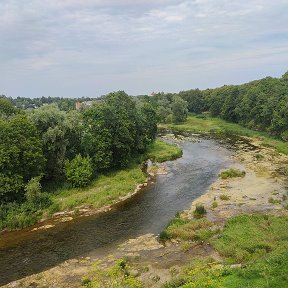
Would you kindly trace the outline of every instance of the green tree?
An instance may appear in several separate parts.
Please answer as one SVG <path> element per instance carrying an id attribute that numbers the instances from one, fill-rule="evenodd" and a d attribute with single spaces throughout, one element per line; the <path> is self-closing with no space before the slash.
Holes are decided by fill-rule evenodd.
<path id="1" fill-rule="evenodd" d="M 142 153 L 147 149 L 148 145 L 152 143 L 156 137 L 157 131 L 157 119 L 156 112 L 152 105 L 147 102 L 145 102 L 138 105 L 137 110 L 136 124 L 137 128 L 136 147 L 137 152 Z"/>
<path id="2" fill-rule="evenodd" d="M 99 103 L 88 109 L 84 111 L 83 117 L 84 117 L 83 121 L 84 129 L 82 142 L 83 148 L 85 155 L 89 155 L 92 160 L 94 170 L 105 169 L 112 167 L 112 132 L 110 128 L 110 122 L 112 118 L 111 113 L 112 113 L 107 106 L 102 103 Z"/>
<path id="3" fill-rule="evenodd" d="M 0 96 L 0 117 L 3 118 L 5 118 L 14 115 L 20 111 L 16 108 L 14 106 L 12 102 L 4 96 Z"/>
<path id="4" fill-rule="evenodd" d="M 180 97 L 179 96 L 175 96 L 173 97 L 172 108 L 172 118 L 174 123 L 179 123 L 185 121 L 187 117 L 188 113 L 188 111 L 187 106 L 188 106 L 187 102 Z"/>
<path id="5" fill-rule="evenodd" d="M 89 156 L 85 157 L 82 157 L 79 153 L 72 161 L 66 160 L 65 165 L 65 173 L 67 180 L 71 183 L 73 187 L 83 187 L 87 186 L 90 182 L 93 174 L 92 163 L 91 159 Z"/>
<path id="6" fill-rule="evenodd" d="M 206 107 L 203 97 L 202 93 L 203 92 L 198 89 L 193 90 L 183 91 L 179 92 L 179 96 L 188 103 L 188 106 L 187 107 L 189 112 L 198 113 L 205 111 Z"/>
<path id="7" fill-rule="evenodd" d="M 56 104 L 49 105 L 43 106 L 33 111 L 31 118 L 34 122 L 39 131 L 42 138 L 43 144 L 43 150 L 46 160 L 45 175 L 46 179 L 60 179 L 64 175 L 63 171 L 67 145 L 68 145 L 68 140 L 66 136 L 67 127 L 64 125 L 68 122 L 66 120 L 67 114 L 59 109 Z"/>
<path id="8" fill-rule="evenodd" d="M 42 144 L 36 128 L 32 121 L 24 115 L 17 115 L 13 117 L 5 120 L 0 118 L 0 190 L 1 200 L 5 201 L 10 200 L 15 200 L 21 198 L 24 194 L 23 186 L 29 179 L 42 173 L 45 159 L 44 160 L 42 149 Z"/>
<path id="9" fill-rule="evenodd" d="M 108 94 L 104 99 L 104 105 L 106 105 L 110 111 L 110 117 L 108 125 L 110 131 L 112 136 L 112 162 L 114 166 L 119 167 L 123 167 L 127 165 L 133 154 L 136 147 L 137 139 L 137 129 L 136 125 L 137 117 L 136 105 L 134 101 L 123 91 L 119 91 Z"/>

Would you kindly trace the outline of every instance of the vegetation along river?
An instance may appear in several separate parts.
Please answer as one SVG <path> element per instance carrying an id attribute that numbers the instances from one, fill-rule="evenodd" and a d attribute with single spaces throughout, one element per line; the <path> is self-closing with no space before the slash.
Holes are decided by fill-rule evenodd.
<path id="1" fill-rule="evenodd" d="M 154 183 L 149 185 L 138 194 L 124 203 L 115 207 L 109 212 L 99 215 L 79 218 L 72 221 L 59 224 L 49 229 L 30 232 L 32 228 L 21 231 L 5 233 L 0 236 L 0 285 L 5 284 L 32 274 L 37 273 L 57 265 L 65 260 L 94 253 L 106 253 L 117 244 L 125 240 L 147 233 L 159 234 L 176 212 L 190 207 L 192 201 L 200 195 L 204 193 L 217 176 L 220 169 L 225 168 L 230 162 L 231 151 L 212 140 L 203 139 L 199 142 L 185 142 L 181 144 L 183 149 L 183 157 L 175 161 L 167 162 L 168 175 L 159 175 Z"/>

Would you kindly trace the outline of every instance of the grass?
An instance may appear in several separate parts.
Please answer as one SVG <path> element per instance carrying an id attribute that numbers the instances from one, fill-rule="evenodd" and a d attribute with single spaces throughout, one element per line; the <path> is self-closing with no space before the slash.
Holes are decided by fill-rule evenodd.
<path id="1" fill-rule="evenodd" d="M 204 216 L 207 212 L 203 205 L 201 204 L 197 204 L 193 213 L 194 217 L 196 218 L 200 218 L 204 217 Z"/>
<path id="2" fill-rule="evenodd" d="M 220 198 L 220 200 L 224 201 L 228 201 L 230 198 L 231 197 L 225 194 L 221 194 L 219 198 Z"/>
<path id="3" fill-rule="evenodd" d="M 178 239 L 186 241 L 204 241 L 210 238 L 214 235 L 216 230 L 212 230 L 213 223 L 205 218 L 188 220 L 189 219 L 183 219 L 177 214 L 170 222 L 167 226 L 165 230 L 160 234 L 160 240 L 165 241 L 171 239 Z"/>
<path id="4" fill-rule="evenodd" d="M 147 158 L 148 158 L 153 162 L 163 162 L 167 161 L 174 160 L 182 156 L 182 149 L 177 146 L 178 145 L 171 144 L 158 140 L 156 140 L 151 146 L 148 150 L 147 154 Z"/>
<path id="5" fill-rule="evenodd" d="M 95 287 L 96 288 L 100 287 L 105 288 L 118 288 L 122 287 L 137 288 L 143 288 L 142 282 L 135 277 L 132 273 L 130 273 L 131 269 L 128 264 L 124 259 L 117 259 L 111 267 L 107 268 L 101 267 L 101 261 L 98 262 L 93 265 L 93 271 L 89 274 L 82 278 L 82 288 L 91 288 Z"/>
<path id="6" fill-rule="evenodd" d="M 85 205 L 90 205 L 95 208 L 99 208 L 110 204 L 121 197 L 126 195 L 130 192 L 133 192 L 137 184 L 143 183 L 145 181 L 146 177 L 139 165 L 134 164 L 132 166 L 122 170 L 107 173 L 103 175 L 99 175 L 96 180 L 93 181 L 91 185 L 85 188 L 61 188 L 52 195 L 52 199 L 54 203 L 50 208 L 55 214 L 55 210 L 62 211 L 68 209 L 72 209 L 78 206 Z"/>
<path id="7" fill-rule="evenodd" d="M 253 130 L 247 128 L 235 123 L 228 122 L 222 119 L 208 116 L 203 117 L 199 117 L 198 115 L 189 114 L 187 119 L 184 123 L 178 124 L 160 124 L 159 128 L 169 129 L 181 132 L 204 133 L 211 133 L 226 134 L 261 138 L 263 141 L 263 145 L 273 147 L 280 153 L 288 155 L 288 143 L 274 138 L 267 133 Z"/>
<path id="8" fill-rule="evenodd" d="M 222 287 L 232 288 L 249 287 L 258 288 L 267 287 L 280 288 L 287 287 L 288 279 L 288 216 L 279 217 L 275 216 L 257 215 L 241 215 L 232 218 L 226 222 L 225 227 L 217 239 L 212 241 L 215 248 L 224 259 L 226 265 L 222 266 L 210 259 L 198 259 L 183 267 L 180 273 L 162 287 L 168 288 L 177 287 L 185 288 L 192 287 L 196 288 L 205 287 L 218 288 Z M 233 267 L 232 263 L 242 264 Z"/>
<path id="9" fill-rule="evenodd" d="M 244 177 L 246 173 L 244 172 L 246 171 L 242 171 L 238 169 L 234 169 L 232 168 L 221 172 L 219 175 L 219 177 L 221 177 L 223 179 L 238 177 Z"/>

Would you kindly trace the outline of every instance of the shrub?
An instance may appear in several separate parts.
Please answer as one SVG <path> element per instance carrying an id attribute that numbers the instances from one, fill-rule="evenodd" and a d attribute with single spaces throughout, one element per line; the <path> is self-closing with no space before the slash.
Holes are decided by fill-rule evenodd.
<path id="1" fill-rule="evenodd" d="M 235 177 L 244 177 L 246 173 L 245 171 L 242 171 L 238 169 L 234 169 L 232 168 L 221 172 L 219 175 L 222 179 L 225 179 Z"/>
<path id="2" fill-rule="evenodd" d="M 288 130 L 285 130 L 285 131 L 281 133 L 281 137 L 283 141 L 288 142 Z"/>
<path id="3" fill-rule="evenodd" d="M 287 176 L 288 176 L 288 166 L 284 167 L 284 175 Z"/>
<path id="4" fill-rule="evenodd" d="M 263 160 L 264 158 L 265 157 L 261 154 L 256 154 L 255 157 L 257 160 Z"/>
<path id="5" fill-rule="evenodd" d="M 217 206 L 218 208 L 218 204 L 217 201 L 214 201 L 211 206 L 212 209 L 216 208 Z"/>
<path id="6" fill-rule="evenodd" d="M 230 196 L 229 196 L 225 194 L 221 194 L 219 198 L 221 199 L 219 200 L 223 200 L 226 201 L 230 199 Z"/>
<path id="7" fill-rule="evenodd" d="M 269 203 L 274 204 L 280 204 L 281 202 L 281 200 L 274 199 L 273 197 L 270 197 L 268 200 Z"/>
<path id="8" fill-rule="evenodd" d="M 65 173 L 67 180 L 71 183 L 73 187 L 82 187 L 86 186 L 90 183 L 92 176 L 93 173 L 92 164 L 91 158 L 89 156 L 85 157 L 82 157 L 79 153 L 74 159 L 70 161 L 68 159 L 65 163 Z"/>
<path id="9" fill-rule="evenodd" d="M 37 209 L 42 209 L 47 207 L 51 205 L 52 201 L 47 193 L 42 193 L 41 191 L 42 187 L 40 182 L 41 176 L 37 176 L 39 177 L 34 177 L 26 184 L 25 189 L 25 196 L 27 201 L 23 203 L 23 208 L 28 211 L 37 211 Z"/>
<path id="10" fill-rule="evenodd" d="M 204 216 L 207 212 L 203 205 L 201 204 L 197 204 L 195 209 L 193 213 L 193 214 L 195 218 L 200 218 Z"/>

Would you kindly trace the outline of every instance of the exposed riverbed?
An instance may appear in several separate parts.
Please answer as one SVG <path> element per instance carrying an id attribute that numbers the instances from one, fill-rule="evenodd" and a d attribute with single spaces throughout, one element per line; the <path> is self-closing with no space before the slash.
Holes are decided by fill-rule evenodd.
<path id="1" fill-rule="evenodd" d="M 176 212 L 189 208 L 192 201 L 204 193 L 216 178 L 220 170 L 230 165 L 232 152 L 212 140 L 203 139 L 199 142 L 183 142 L 181 145 L 183 149 L 183 157 L 177 160 L 166 163 L 168 174 L 157 176 L 156 182 L 151 184 L 136 195 L 124 203 L 115 207 L 110 211 L 103 214 L 80 218 L 69 222 L 59 224 L 52 228 L 45 230 L 31 231 L 31 228 L 23 231 L 7 233 L 1 236 L 0 241 L 0 285 L 2 285 L 45 270 L 58 265 L 66 260 L 94 255 L 107 255 L 115 246 L 124 241 L 148 233 L 159 234 Z"/>

